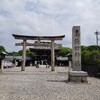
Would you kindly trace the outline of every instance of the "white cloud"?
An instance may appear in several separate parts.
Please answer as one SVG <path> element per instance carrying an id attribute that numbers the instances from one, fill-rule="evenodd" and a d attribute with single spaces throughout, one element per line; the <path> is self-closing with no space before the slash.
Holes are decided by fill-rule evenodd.
<path id="1" fill-rule="evenodd" d="M 100 17 L 100 13 L 99 15 L 100 9 L 100 1 L 98 0 L 55 0 L 0 0 L 0 44 L 3 44 L 6 48 L 8 51 L 17 50 L 18 47 L 15 47 L 14 45 L 16 41 L 12 36 L 13 33 L 19 34 L 36 35 L 58 35 L 65 34 L 66 36 L 66 37 L 61 43 L 66 46 L 70 46 L 71 48 L 71 39 L 72 27 L 78 25 L 82 26 L 81 27 L 82 38 L 81 36 L 82 44 L 85 45 L 90 45 L 95 44 L 95 37 L 94 32 L 96 29 L 100 30 L 100 22 L 99 24 Z M 12 40 L 14 42 L 10 43 L 12 42 L 8 42 Z"/>

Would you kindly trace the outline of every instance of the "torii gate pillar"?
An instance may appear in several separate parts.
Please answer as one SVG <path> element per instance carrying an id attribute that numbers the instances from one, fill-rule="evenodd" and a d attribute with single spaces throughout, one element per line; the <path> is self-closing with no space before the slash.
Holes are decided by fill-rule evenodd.
<path id="1" fill-rule="evenodd" d="M 22 55 L 22 62 L 21 71 L 25 71 L 25 67 L 26 57 L 26 40 L 23 40 L 23 48 L 22 52 L 23 50 Z"/>
<path id="2" fill-rule="evenodd" d="M 55 71 L 55 59 L 54 46 L 54 40 L 51 40 L 51 71 Z"/>

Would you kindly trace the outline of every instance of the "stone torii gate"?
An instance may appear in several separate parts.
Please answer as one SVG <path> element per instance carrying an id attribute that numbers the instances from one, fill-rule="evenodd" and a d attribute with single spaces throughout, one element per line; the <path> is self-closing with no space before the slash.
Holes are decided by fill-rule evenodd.
<path id="1" fill-rule="evenodd" d="M 66 36 L 65 35 L 59 36 L 32 36 L 20 35 L 12 34 L 15 39 L 23 40 L 23 42 L 21 43 L 16 43 L 17 46 L 21 46 L 22 44 L 23 48 L 22 61 L 21 71 L 25 71 L 25 67 L 26 55 L 26 46 L 34 46 L 35 44 L 25 42 L 28 40 L 40 40 L 38 41 L 43 40 L 47 40 L 51 41 L 51 71 L 55 71 L 55 58 L 54 49 L 55 45 L 54 41 L 59 40 L 64 40 L 62 39 Z"/>

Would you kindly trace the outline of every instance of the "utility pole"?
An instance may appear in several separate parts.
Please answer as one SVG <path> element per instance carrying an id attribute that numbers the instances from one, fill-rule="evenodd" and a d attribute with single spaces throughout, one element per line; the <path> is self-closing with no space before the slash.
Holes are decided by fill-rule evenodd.
<path id="1" fill-rule="evenodd" d="M 97 31 L 93 33 L 96 35 L 96 43 L 98 47 L 98 42 L 99 40 L 98 35 L 100 35 L 100 32 L 96 30 Z"/>

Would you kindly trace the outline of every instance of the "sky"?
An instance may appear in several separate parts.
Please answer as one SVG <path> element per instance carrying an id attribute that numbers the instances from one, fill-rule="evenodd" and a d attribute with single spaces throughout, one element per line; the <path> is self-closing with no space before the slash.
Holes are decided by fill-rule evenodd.
<path id="1" fill-rule="evenodd" d="M 61 43 L 63 46 L 67 47 L 71 47 L 72 45 L 72 27 L 75 26 L 80 26 L 81 28 L 81 45 L 85 45 L 86 46 L 91 45 L 95 45 L 96 43 L 96 37 L 94 33 L 96 30 L 100 31 L 100 0 L 0 0 L 0 45 L 3 45 L 6 49 L 8 51 L 17 51 L 23 48 L 21 47 L 15 46 L 15 43 L 18 43 L 22 41 L 17 40 L 16 41 L 12 35 L 13 34 L 25 35 L 38 36 L 50 36 L 65 35 L 65 38 L 61 41 L 57 41 L 57 43 Z M 100 42 L 99 40 L 99 44 L 100 46 Z M 34 44 L 34 41 L 30 41 L 33 42 Z"/>

